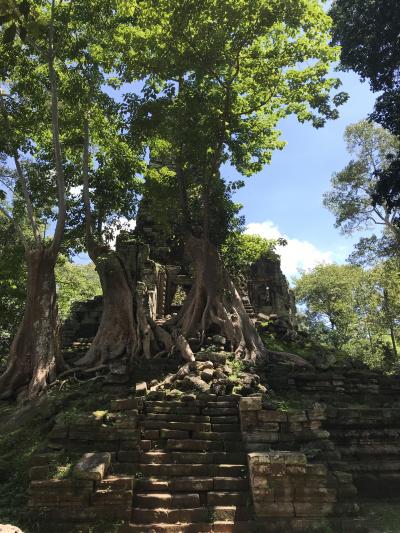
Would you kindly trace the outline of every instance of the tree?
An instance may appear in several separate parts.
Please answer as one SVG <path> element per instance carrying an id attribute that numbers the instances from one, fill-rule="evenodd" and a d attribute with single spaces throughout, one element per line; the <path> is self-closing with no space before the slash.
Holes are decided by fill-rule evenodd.
<path id="1" fill-rule="evenodd" d="M 22 317 L 25 297 L 26 271 L 24 260 L 24 249 L 20 242 L 15 242 L 15 231 L 13 227 L 4 215 L 0 214 L 0 366 L 3 362 L 3 357 L 9 349 L 11 340 L 15 334 L 19 323 Z"/>
<path id="2" fill-rule="evenodd" d="M 230 232 L 221 249 L 221 254 L 225 267 L 228 271 L 232 279 L 236 280 L 240 277 L 245 277 L 248 272 L 251 265 L 262 257 L 267 257 L 271 259 L 276 259 L 279 257 L 274 249 L 278 246 L 283 246 L 287 244 L 286 240 L 281 238 L 277 239 L 266 239 L 258 235 L 252 235 L 243 233 L 238 231 Z"/>
<path id="3" fill-rule="evenodd" d="M 343 353 L 353 358 L 358 358 L 371 365 L 391 367 L 397 358 L 397 346 L 399 334 L 399 300 L 400 280 L 397 259 L 393 259 L 366 270 L 354 265 L 319 265 L 309 272 L 303 273 L 296 283 L 295 292 L 299 304 L 305 307 L 305 323 L 312 338 L 317 341 L 332 344 Z"/>
<path id="4" fill-rule="evenodd" d="M 364 79 L 368 79 L 372 90 L 379 93 L 371 118 L 399 137 L 400 133 L 400 79 L 398 74 L 400 66 L 400 12 L 398 0 L 343 0 L 335 0 L 330 11 L 332 17 L 334 21 L 334 41 L 341 44 L 341 65 L 343 69 L 348 70 L 352 69 Z M 398 186 L 400 153 L 396 155 L 396 172 L 390 173 L 385 172 L 383 177 L 379 174 L 377 184 L 378 189 L 377 198 L 378 203 L 386 202 L 400 206 Z"/>
<path id="5" fill-rule="evenodd" d="M 397 250 L 400 243 L 400 230 L 397 222 L 399 215 L 400 207 L 389 203 L 383 198 L 378 202 L 376 196 L 376 188 L 380 172 L 385 172 L 390 164 L 390 155 L 396 153 L 400 145 L 399 140 L 389 132 L 376 124 L 364 120 L 345 128 L 345 138 L 348 151 L 353 158 L 344 169 L 334 174 L 331 181 L 333 189 L 324 195 L 324 204 L 335 215 L 336 221 L 335 225 L 341 229 L 344 234 L 351 234 L 357 231 L 375 226 L 381 226 L 384 230 L 383 237 L 379 239 L 375 236 L 368 238 L 363 238 L 358 247 L 358 251 L 364 255 L 367 251 L 372 252 L 374 248 L 377 256 L 385 250 Z"/>
<path id="6" fill-rule="evenodd" d="M 105 35 L 105 25 L 113 32 L 117 20 L 126 15 L 128 2 L 73 1 L 69 3 L 53 0 L 49 2 L 30 4 L 31 8 L 24 23 L 25 32 L 18 23 L 13 39 L 3 38 L 0 48 L 0 78 L 8 93 L 0 98 L 1 108 L 0 150 L 7 157 L 2 182 L 5 190 L 2 194 L 2 211 L 14 225 L 25 247 L 28 274 L 26 306 L 23 321 L 11 347 L 7 369 L 0 379 L 0 397 L 8 397 L 16 394 L 19 389 L 28 385 L 28 396 L 33 397 L 41 393 L 64 365 L 58 347 L 58 321 L 55 267 L 65 234 L 67 191 L 82 175 L 82 144 L 85 115 L 79 113 L 79 103 L 84 96 L 83 70 L 94 86 L 103 83 L 104 76 L 97 77 L 98 71 L 85 68 L 86 54 L 99 55 L 104 70 L 108 73 L 107 82 L 113 86 L 112 70 L 116 51 L 112 46 L 101 48 L 100 37 Z M 10 22 L 2 26 L 2 38 L 9 27 Z M 28 234 L 23 230 L 28 224 Z"/>
<path id="7" fill-rule="evenodd" d="M 0 75 L 10 94 L 1 93 L 0 102 L 1 119 L 0 152 L 14 162 L 14 170 L 2 167 L 2 182 L 7 192 L 3 192 L 0 210 L 12 223 L 24 246 L 27 265 L 27 295 L 23 319 L 11 346 L 6 370 L 0 378 L 0 398 L 6 398 L 14 394 L 23 387 L 28 386 L 28 397 L 34 397 L 46 388 L 47 383 L 63 365 L 62 357 L 59 351 L 57 335 L 58 327 L 54 268 L 63 237 L 66 213 L 64 166 L 61 147 L 59 117 L 59 82 L 56 64 L 59 49 L 55 46 L 56 30 L 56 19 L 59 13 L 54 0 L 48 5 L 37 7 L 33 24 L 37 35 L 23 42 L 22 38 L 11 41 L 5 37 L 0 48 Z M 40 208 L 36 212 L 32 197 L 37 191 L 39 175 L 43 179 L 42 187 L 49 187 L 46 205 L 39 199 Z M 41 221 L 54 219 L 53 210 L 55 203 L 58 207 L 53 237 L 49 240 L 42 235 Z M 22 209 L 29 228 L 29 235 L 24 232 L 20 222 L 23 217 L 17 215 Z M 51 163 L 47 167 L 45 159 Z M 8 207 L 9 199 L 13 204 Z"/>
<path id="8" fill-rule="evenodd" d="M 265 350 L 220 259 L 219 249 L 226 235 L 226 226 L 222 224 L 226 186 L 222 174 L 222 165 L 228 161 L 246 177 L 260 170 L 270 160 L 272 152 L 283 147 L 276 126 L 280 119 L 294 112 L 301 122 L 310 121 L 316 126 L 322 126 L 326 120 L 338 116 L 334 107 L 346 100 L 343 94 L 336 95 L 331 107 L 330 92 L 340 85 L 339 81 L 327 77 L 330 62 L 338 58 L 338 49 L 331 46 L 329 32 L 330 20 L 318 2 L 310 1 L 222 0 L 149 2 L 149 9 L 139 13 L 138 24 L 141 29 L 133 38 L 133 48 L 143 50 L 143 55 L 129 58 L 128 66 L 134 68 L 137 62 L 145 61 L 148 74 L 144 90 L 148 113 L 140 117 L 158 125 L 158 133 L 149 142 L 152 157 L 173 171 L 186 250 L 195 268 L 194 285 L 174 325 L 184 338 L 200 333 L 203 338 L 207 331 L 218 331 L 228 339 L 237 356 L 253 360 Z"/>
<path id="9" fill-rule="evenodd" d="M 310 272 L 303 273 L 296 283 L 295 292 L 297 302 L 306 306 L 311 320 L 322 323 L 329 328 L 329 338 L 335 347 L 340 348 L 350 339 L 352 323 L 354 318 L 354 289 L 361 272 L 359 267 L 347 265 L 319 265 Z"/>

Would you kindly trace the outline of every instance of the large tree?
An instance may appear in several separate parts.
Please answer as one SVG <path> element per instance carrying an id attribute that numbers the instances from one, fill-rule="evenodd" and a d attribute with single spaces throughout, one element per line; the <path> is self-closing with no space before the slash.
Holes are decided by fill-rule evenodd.
<path id="1" fill-rule="evenodd" d="M 399 320 L 399 299 L 400 281 L 397 258 L 381 263 L 373 268 L 365 269 L 352 265 L 319 265 L 311 271 L 302 273 L 296 282 L 295 290 L 297 301 L 305 307 L 305 323 L 312 338 L 318 342 L 332 344 L 344 353 L 374 365 L 393 363 L 398 356 Z"/>
<path id="2" fill-rule="evenodd" d="M 0 51 L 0 77 L 3 89 L 0 99 L 0 148 L 8 163 L 2 174 L 3 191 L 1 210 L 14 226 L 17 236 L 24 245 L 27 268 L 27 294 L 23 319 L 11 346 L 6 370 L 0 378 L 0 398 L 7 398 L 28 385 L 28 395 L 32 397 L 40 393 L 63 365 L 58 346 L 57 332 L 58 328 L 55 278 L 54 269 L 63 237 L 66 214 L 66 193 L 59 120 L 59 83 L 57 63 L 59 48 L 55 43 L 59 38 L 57 27 L 61 9 L 54 1 L 37 5 L 27 24 L 29 28 L 29 35 L 17 28 L 14 23 L 2 27 Z M 43 231 L 44 224 L 55 220 L 52 238 L 46 238 Z M 54 207 L 58 208 L 55 216 Z"/>
<path id="3" fill-rule="evenodd" d="M 330 209 L 336 218 L 336 226 L 345 234 L 352 234 L 358 231 L 373 228 L 382 228 L 383 235 L 362 238 L 356 249 L 356 253 L 352 256 L 378 258 L 382 256 L 397 253 L 400 242 L 400 229 L 397 223 L 400 211 L 400 206 L 388 203 L 385 198 L 377 199 L 376 189 L 380 174 L 387 172 L 391 164 L 391 155 L 396 154 L 400 144 L 399 139 L 377 124 L 364 120 L 346 127 L 344 136 L 348 151 L 352 158 L 344 169 L 334 174 L 331 181 L 333 189 L 324 195 L 324 205 Z"/>
<path id="4" fill-rule="evenodd" d="M 228 162 L 246 177 L 259 171 L 268 163 L 274 150 L 283 148 L 284 143 L 279 140 L 278 122 L 287 115 L 295 114 L 301 122 L 310 121 L 316 126 L 322 126 L 326 119 L 337 117 L 336 105 L 344 101 L 345 95 L 337 94 L 331 102 L 331 90 L 339 88 L 340 82 L 327 76 L 330 63 L 338 58 L 338 49 L 330 45 L 330 19 L 317 1 L 224 0 L 180 1 L 163 0 L 149 3 L 149 9 L 141 12 L 138 24 L 142 30 L 133 36 L 133 48 L 143 50 L 143 56 L 131 55 L 128 59 L 128 67 L 144 61 L 149 75 L 145 80 L 145 96 L 148 103 L 147 119 L 158 123 L 158 137 L 149 142 L 152 157 L 162 162 L 174 172 L 173 178 L 187 253 L 195 267 L 194 285 L 175 324 L 182 336 L 187 337 L 200 332 L 203 338 L 207 331 L 219 331 L 229 340 L 238 357 L 253 359 L 264 351 L 263 345 L 244 309 L 242 302 L 221 261 L 219 250 L 225 229 L 222 219 L 226 187 L 222 166 Z"/>
<path id="5" fill-rule="evenodd" d="M 335 0 L 332 5 L 330 13 L 334 21 L 334 41 L 341 45 L 341 67 L 346 70 L 353 70 L 359 74 L 363 80 L 368 80 L 373 91 L 379 93 L 371 118 L 399 137 L 400 129 L 400 5 L 398 0 Z M 376 200 L 381 203 L 385 201 L 389 204 L 400 206 L 399 184 L 400 152 L 395 158 L 390 168 L 383 172 L 378 173 Z"/>
<path id="6" fill-rule="evenodd" d="M 74 1 L 75 2 L 43 1 L 29 3 L 30 8 L 24 16 L 23 25 L 13 18 L 2 19 L 0 54 L 0 80 L 4 90 L 0 101 L 1 107 L 0 150 L 6 157 L 7 168 L 3 174 L 2 212 L 14 225 L 17 234 L 24 245 L 27 264 L 27 297 L 23 321 L 12 344 L 6 371 L 0 378 L 0 397 L 11 397 L 22 387 L 27 387 L 30 398 L 42 392 L 64 365 L 58 347 L 58 321 L 55 266 L 63 242 L 69 188 L 82 176 L 82 142 L 85 116 L 76 112 L 84 89 L 81 76 L 82 68 L 95 87 L 104 82 L 95 70 L 83 69 L 88 52 L 100 55 L 110 73 L 116 48 L 99 46 L 99 36 L 103 36 L 106 26 L 113 32 L 116 21 L 125 16 L 128 2 Z M 79 147 L 80 153 L 79 161 L 76 155 Z"/>

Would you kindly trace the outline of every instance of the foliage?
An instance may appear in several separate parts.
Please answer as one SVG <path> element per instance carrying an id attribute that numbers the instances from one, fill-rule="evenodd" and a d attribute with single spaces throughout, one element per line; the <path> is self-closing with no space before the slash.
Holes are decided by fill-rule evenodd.
<path id="1" fill-rule="evenodd" d="M 338 349 L 350 339 L 350 324 L 349 317 L 352 313 L 353 307 L 353 290 L 356 278 L 360 275 L 361 270 L 357 267 L 345 265 L 333 265 L 319 265 L 310 272 L 302 274 L 296 283 L 295 292 L 298 303 L 306 305 L 309 321 L 313 328 L 320 323 L 329 333 L 331 341 Z"/>
<path id="2" fill-rule="evenodd" d="M 92 263 L 83 265 L 75 264 L 66 259 L 65 257 L 61 256 L 56 267 L 56 277 L 58 289 L 58 301 L 60 316 L 63 321 L 67 318 L 74 302 L 84 301 L 101 294 L 101 287 L 97 273 Z"/>
<path id="3" fill-rule="evenodd" d="M 372 90 L 379 93 L 371 118 L 399 137 L 400 133 L 400 80 L 399 76 L 400 58 L 400 12 L 398 0 L 387 0 L 383 2 L 379 0 L 334 0 L 330 13 L 334 21 L 334 41 L 341 44 L 341 64 L 343 69 L 356 71 L 363 79 L 368 79 Z M 395 155 L 397 161 L 394 165 L 398 172 L 384 173 L 378 172 L 378 200 L 381 204 L 385 201 L 389 204 L 400 206 L 398 185 L 400 153 Z"/>
<path id="4" fill-rule="evenodd" d="M 143 50 L 142 54 L 128 53 L 126 74 L 143 69 L 149 74 L 145 80 L 143 100 L 138 107 L 138 99 L 133 96 L 127 99 L 127 106 L 132 118 L 130 126 L 132 139 L 136 138 L 138 129 L 147 133 L 152 157 L 165 165 L 160 168 L 164 180 L 169 165 L 177 172 L 169 175 L 173 199 L 178 198 L 183 223 L 195 230 L 199 225 L 217 246 L 225 240 L 227 228 L 226 205 L 226 187 L 220 173 L 221 165 L 228 161 L 243 175 L 249 176 L 262 169 L 270 160 L 273 151 L 284 147 L 276 126 L 284 116 L 295 114 L 301 122 L 310 121 L 317 127 L 322 126 L 326 120 L 337 116 L 336 107 L 346 99 L 341 92 L 331 99 L 331 92 L 339 87 L 340 81 L 327 77 L 330 62 L 338 58 L 338 49 L 330 45 L 330 20 L 317 1 L 277 1 L 255 0 L 251 2 L 226 0 L 178 1 L 165 0 L 150 3 L 138 15 L 139 32 L 132 34 L 126 50 Z"/>
<path id="5" fill-rule="evenodd" d="M 24 306 L 26 274 L 24 263 L 24 251 L 22 245 L 15 241 L 15 231 L 8 221 L 0 213 L 0 365 L 2 361 L 1 356 L 7 351 L 10 341 L 15 333 L 21 318 Z"/>
<path id="6" fill-rule="evenodd" d="M 321 265 L 314 268 L 311 272 L 305 273 L 297 280 L 295 291 L 299 303 L 305 307 L 305 312 L 302 318 L 310 336 L 314 341 L 333 345 L 352 358 L 358 358 L 373 366 L 392 366 L 397 360 L 397 346 L 400 333 L 400 310 L 398 302 L 400 295 L 400 272 L 397 260 L 383 262 L 368 271 L 353 265 Z"/>
<path id="7" fill-rule="evenodd" d="M 279 258 L 275 251 L 276 246 L 282 246 L 286 244 L 285 239 L 279 239 L 275 240 L 262 238 L 261 236 L 247 234 L 239 232 L 231 232 L 228 236 L 221 248 L 221 252 L 224 263 L 229 272 L 233 278 L 237 278 L 246 275 L 251 264 L 263 257 L 267 257 L 273 259 Z"/>
<path id="8" fill-rule="evenodd" d="M 372 260 L 375 251 L 376 257 L 382 257 L 383 253 L 390 255 L 396 254 L 400 240 L 400 230 L 397 224 L 400 211 L 396 204 L 389 205 L 383 196 L 380 200 L 375 193 L 380 172 L 386 172 L 390 164 L 392 154 L 396 154 L 400 144 L 398 139 L 389 132 L 376 124 L 364 120 L 346 127 L 345 138 L 348 152 L 353 158 L 344 169 L 334 174 L 331 181 L 332 185 L 332 190 L 324 195 L 324 205 L 330 209 L 336 218 L 336 225 L 346 234 L 351 234 L 360 230 L 375 227 L 384 229 L 383 236 L 377 237 L 363 238 L 356 249 L 360 254 L 361 261 L 366 261 L 367 256 Z M 353 263 L 356 259 L 356 254 L 353 254 Z"/>
<path id="9" fill-rule="evenodd" d="M 388 156 L 396 152 L 399 146 L 399 140 L 381 127 L 364 120 L 346 127 L 344 136 L 349 154 L 353 157 L 349 164 L 341 171 L 334 174 L 332 178 L 333 190 L 324 195 L 324 204 L 332 211 L 336 218 L 336 227 L 340 227 L 344 233 L 350 234 L 357 230 L 377 224 L 390 226 L 391 219 L 397 216 L 397 209 L 391 210 L 385 205 L 374 205 L 373 196 L 376 185 L 376 170 L 385 168 L 388 164 Z"/>

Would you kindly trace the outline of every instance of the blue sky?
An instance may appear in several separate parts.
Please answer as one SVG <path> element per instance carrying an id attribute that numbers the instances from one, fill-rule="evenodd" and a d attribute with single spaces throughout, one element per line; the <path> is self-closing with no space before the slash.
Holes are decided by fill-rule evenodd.
<path id="1" fill-rule="evenodd" d="M 376 96 L 370 92 L 368 83 L 362 83 L 355 73 L 335 73 L 344 82 L 341 89 L 347 92 L 350 97 L 347 103 L 340 108 L 340 119 L 330 122 L 322 129 L 315 130 L 310 124 L 300 124 L 294 116 L 284 120 L 281 124 L 282 138 L 287 144 L 283 151 L 273 154 L 272 163 L 261 172 L 247 180 L 246 186 L 237 193 L 235 199 L 244 205 L 243 212 L 249 225 L 248 231 L 268 237 L 285 236 L 289 241 L 289 245 L 281 251 L 283 270 L 289 278 L 293 276 L 298 268 L 309 268 L 321 261 L 344 262 L 360 235 L 351 238 L 343 236 L 334 226 L 334 216 L 322 205 L 322 194 L 329 189 L 332 173 L 343 168 L 349 160 L 343 137 L 346 126 L 365 118 L 372 110 Z"/>

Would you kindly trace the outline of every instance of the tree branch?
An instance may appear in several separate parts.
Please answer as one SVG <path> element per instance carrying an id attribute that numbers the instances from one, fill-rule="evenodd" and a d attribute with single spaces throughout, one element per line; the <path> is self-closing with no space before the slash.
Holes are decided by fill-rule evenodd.
<path id="1" fill-rule="evenodd" d="M 89 148 L 90 144 L 89 123 L 87 115 L 84 120 L 84 138 L 82 164 L 82 180 L 83 184 L 82 193 L 84 207 L 85 223 L 85 234 L 86 242 L 89 254 L 92 260 L 95 260 L 98 253 L 97 249 L 98 247 L 93 235 L 93 223 L 90 202 L 89 179 Z"/>
<path id="2" fill-rule="evenodd" d="M 39 247 L 41 244 L 41 239 L 40 234 L 36 220 L 33 207 L 28 190 L 27 181 L 19 160 L 17 152 L 14 156 L 14 161 L 18 176 L 22 189 L 28 215 L 29 220 L 31 225 L 35 240 L 36 243 Z"/>
<path id="3" fill-rule="evenodd" d="M 27 181 L 19 160 L 18 149 L 13 150 L 11 149 L 18 178 L 20 183 L 24 198 L 29 221 L 31 226 L 36 244 L 39 246 L 41 245 L 41 240 L 35 216 L 32 202 L 30 198 Z M 4 119 L 6 128 L 11 138 L 11 129 L 10 125 L 7 111 L 3 100 L 4 96 L 0 96 L 0 105 L 1 109 Z"/>
<path id="4" fill-rule="evenodd" d="M 54 66 L 54 30 L 55 8 L 55 0 L 52 0 L 51 7 L 51 18 L 49 30 L 49 41 L 48 58 L 49 74 L 51 90 L 51 105 L 52 125 L 53 143 L 56 171 L 56 175 L 58 194 L 58 213 L 56 227 L 54 234 L 53 241 L 51 246 L 53 253 L 58 253 L 64 233 L 66 214 L 65 181 L 62 159 L 62 155 L 59 126 L 59 109 L 58 96 L 57 77 Z"/>
<path id="5" fill-rule="evenodd" d="M 25 237 L 21 228 L 14 218 L 9 214 L 7 210 L 0 205 L 0 212 L 4 214 L 4 215 L 12 224 L 16 230 L 20 237 L 24 247 L 25 251 L 28 251 L 29 249 L 28 243 Z"/>

